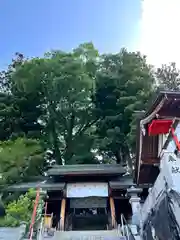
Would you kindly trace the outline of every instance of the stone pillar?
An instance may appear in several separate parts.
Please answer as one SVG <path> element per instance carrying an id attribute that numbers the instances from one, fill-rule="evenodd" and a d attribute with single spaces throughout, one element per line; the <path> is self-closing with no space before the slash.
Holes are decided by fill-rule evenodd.
<path id="1" fill-rule="evenodd" d="M 134 225 L 138 225 L 139 227 L 140 223 L 140 211 L 141 207 L 140 204 L 140 200 L 141 200 L 139 196 L 138 198 L 138 193 L 141 193 L 142 191 L 142 189 L 140 188 L 136 188 L 132 187 L 128 189 L 127 188 L 127 192 L 130 197 L 130 201 L 129 201 L 131 205 L 132 209 L 132 224 Z"/>

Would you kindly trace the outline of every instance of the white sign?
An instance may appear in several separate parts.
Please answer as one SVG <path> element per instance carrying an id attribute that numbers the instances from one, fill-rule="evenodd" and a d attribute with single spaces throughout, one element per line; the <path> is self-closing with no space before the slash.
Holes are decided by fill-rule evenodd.
<path id="1" fill-rule="evenodd" d="M 72 183 L 70 184 L 71 183 L 67 184 L 67 197 L 70 198 L 76 198 L 93 197 L 108 197 L 108 184 L 106 183 Z"/>

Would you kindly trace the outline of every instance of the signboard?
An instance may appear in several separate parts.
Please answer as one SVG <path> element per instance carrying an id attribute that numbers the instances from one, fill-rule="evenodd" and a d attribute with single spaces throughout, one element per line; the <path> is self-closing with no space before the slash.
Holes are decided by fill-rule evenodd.
<path id="1" fill-rule="evenodd" d="M 70 183 L 68 184 L 67 185 L 67 197 L 70 198 L 76 198 L 93 197 L 108 197 L 108 184 L 106 183 Z"/>
<path id="2" fill-rule="evenodd" d="M 74 208 L 78 209 L 85 208 L 106 208 L 107 206 L 107 198 L 101 197 L 88 197 L 86 198 L 74 198 L 70 199 L 70 208 Z"/>

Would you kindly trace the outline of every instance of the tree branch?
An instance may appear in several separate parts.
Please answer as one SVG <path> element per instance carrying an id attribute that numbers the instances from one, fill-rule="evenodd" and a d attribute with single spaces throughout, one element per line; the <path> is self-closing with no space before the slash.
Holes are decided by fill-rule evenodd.
<path id="1" fill-rule="evenodd" d="M 97 120 L 94 120 L 84 125 L 76 132 L 75 137 L 79 136 L 80 135 L 84 132 L 90 127 L 98 121 L 100 119 L 95 119 Z"/>

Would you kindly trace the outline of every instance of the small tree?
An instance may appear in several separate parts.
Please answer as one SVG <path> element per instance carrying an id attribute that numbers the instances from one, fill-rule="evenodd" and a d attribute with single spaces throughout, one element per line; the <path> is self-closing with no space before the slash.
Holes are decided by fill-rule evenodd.
<path id="1" fill-rule="evenodd" d="M 32 189 L 30 189 L 25 195 L 21 195 L 18 199 L 19 200 L 15 200 L 8 204 L 6 208 L 6 215 L 5 217 L 0 219 L 0 226 L 14 227 L 19 226 L 22 222 L 26 224 L 27 228 L 28 229 L 30 225 L 31 221 L 32 214 L 34 205 L 34 203 L 36 196 L 36 191 Z M 41 197 L 38 205 L 39 206 L 42 208 L 43 201 Z M 40 218 L 39 213 L 36 218 L 36 223 L 39 218 Z"/>

